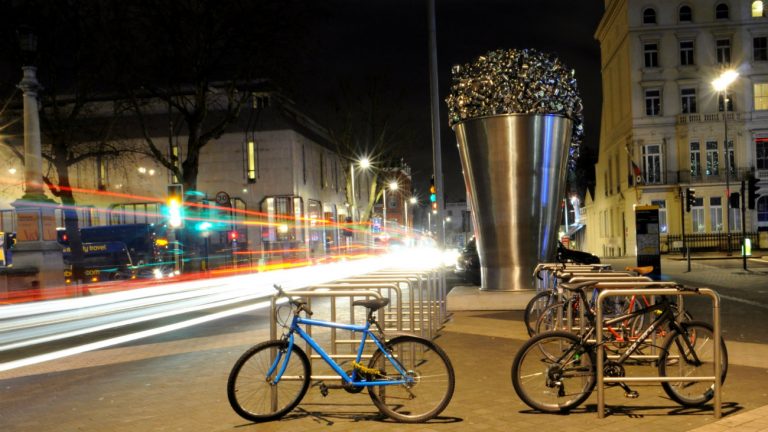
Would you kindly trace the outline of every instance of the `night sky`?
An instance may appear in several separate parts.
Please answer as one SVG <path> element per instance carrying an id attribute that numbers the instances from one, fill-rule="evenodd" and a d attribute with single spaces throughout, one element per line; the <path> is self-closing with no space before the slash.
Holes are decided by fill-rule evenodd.
<path id="1" fill-rule="evenodd" d="M 340 83 L 363 86 L 371 76 L 388 84 L 408 118 L 403 127 L 413 128 L 419 139 L 416 148 L 404 158 L 413 167 L 416 186 L 424 189 L 432 172 L 431 117 L 429 88 L 427 0 L 325 0 L 325 6 L 307 28 L 307 55 L 298 60 L 300 80 L 294 99 L 312 114 L 322 118 L 330 100 L 334 98 Z M 499 48 L 533 48 L 553 54 L 575 70 L 585 110 L 585 145 L 597 149 L 601 102 L 599 43 L 593 37 L 604 10 L 603 0 L 535 0 L 437 0 L 437 29 L 441 108 L 440 115 L 446 200 L 451 201 L 466 199 L 455 136 L 448 126 L 447 108 L 443 100 L 449 94 L 451 65 L 472 62 L 478 56 Z"/>

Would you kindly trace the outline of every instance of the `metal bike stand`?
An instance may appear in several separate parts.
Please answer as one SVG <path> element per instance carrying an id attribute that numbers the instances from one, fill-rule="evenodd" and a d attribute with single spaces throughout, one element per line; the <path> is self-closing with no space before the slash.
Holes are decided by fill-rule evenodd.
<path id="1" fill-rule="evenodd" d="M 379 292 L 370 290 L 349 290 L 327 291 L 291 291 L 287 293 L 292 296 L 312 298 L 317 297 L 327 297 L 331 298 L 342 297 L 348 297 L 351 299 L 355 297 L 376 298 L 380 299 L 384 297 Z M 277 303 L 278 295 L 272 295 L 271 300 L 270 339 L 272 340 L 277 339 Z M 337 375 L 321 376 L 314 376 L 309 377 L 313 380 L 341 380 L 341 377 Z M 311 361 L 318 357 L 311 355 L 311 349 L 307 348 L 305 350 Z M 331 350 L 336 349 L 333 344 Z M 332 317 L 331 322 L 336 318 Z M 335 356 L 331 355 L 332 359 Z"/>
<path id="2" fill-rule="evenodd" d="M 439 291 L 439 285 L 434 271 L 426 271 L 399 269 L 385 269 L 370 274 L 371 276 L 390 277 L 415 277 L 419 279 L 418 299 L 416 304 L 418 304 L 420 320 L 419 328 L 424 328 L 425 323 L 427 327 L 427 333 L 431 339 L 435 333 L 435 321 L 441 322 L 441 318 L 440 307 L 442 295 Z"/>
<path id="3" fill-rule="evenodd" d="M 353 290 L 362 290 L 375 291 L 381 294 L 382 290 L 395 291 L 396 295 L 395 310 L 397 318 L 394 330 L 399 332 L 403 330 L 403 318 L 402 292 L 400 288 L 397 284 L 389 283 L 348 283 L 342 282 L 340 283 L 312 285 L 304 289 L 314 290 L 344 291 Z M 359 343 L 359 340 L 346 339 L 338 340 L 336 328 L 331 328 L 331 354 L 334 355 L 338 354 L 336 347 L 338 345 L 349 345 L 355 343 Z M 331 321 L 337 321 L 335 297 L 330 303 Z M 350 322 L 354 324 L 355 320 L 354 306 L 352 305 L 353 298 L 349 296 L 350 302 Z M 384 331 L 388 330 L 383 320 L 380 320 L 384 326 Z M 392 299 L 391 295 L 384 296 L 382 293 L 382 297 Z M 311 335 L 311 328 L 310 326 L 307 333 Z"/>
<path id="4" fill-rule="evenodd" d="M 568 283 L 574 283 L 590 281 L 600 281 L 595 287 L 599 289 L 604 287 L 600 284 L 618 282 L 631 282 L 636 283 L 632 286 L 638 286 L 637 282 L 653 282 L 653 280 L 648 277 L 640 276 L 635 276 L 631 277 L 620 274 L 610 277 L 611 273 L 602 273 L 602 276 L 598 277 L 591 276 L 580 276 L 569 279 Z M 573 320 L 572 311 L 569 307 L 565 318 L 566 330 L 573 332 L 577 329 L 573 325 Z M 583 328 L 581 324 L 585 323 L 584 308 L 579 308 L 579 321 L 580 325 L 578 329 L 578 333 L 580 335 L 589 330 L 588 328 Z M 562 322 L 562 317 L 558 315 L 558 322 Z"/>
<path id="5" fill-rule="evenodd" d="M 423 332 L 421 326 L 416 327 L 415 318 L 415 295 L 416 285 L 420 283 L 418 277 L 390 277 L 373 274 L 365 274 L 349 278 L 337 280 L 335 283 L 353 283 L 357 284 L 361 283 L 365 284 L 376 283 L 386 283 L 397 284 L 400 289 L 399 295 L 403 295 L 403 299 L 407 298 L 402 307 L 402 311 L 396 319 L 402 322 L 406 312 L 408 316 L 409 328 L 400 328 L 397 330 L 416 333 L 417 332 Z M 400 284 L 406 285 L 407 295 L 402 294 L 402 288 Z M 386 314 L 391 316 L 391 309 L 388 308 Z M 390 322 L 391 320 L 385 319 L 381 322 Z"/>
<path id="6" fill-rule="evenodd" d="M 611 296 L 651 295 L 687 296 L 692 295 L 706 295 L 712 299 L 712 308 L 714 347 L 714 359 L 713 376 L 677 378 L 667 377 L 604 377 L 604 347 L 602 343 L 602 332 L 596 332 L 597 356 L 597 391 L 598 401 L 597 412 L 600 419 L 605 418 L 605 383 L 624 382 L 673 382 L 714 381 L 714 416 L 717 420 L 722 416 L 721 395 L 721 333 L 720 310 L 720 297 L 715 291 L 709 288 L 700 288 L 698 292 L 690 291 L 680 291 L 674 288 L 658 288 L 654 289 L 604 289 L 598 296 L 596 318 L 597 322 L 602 322 L 602 299 Z"/>

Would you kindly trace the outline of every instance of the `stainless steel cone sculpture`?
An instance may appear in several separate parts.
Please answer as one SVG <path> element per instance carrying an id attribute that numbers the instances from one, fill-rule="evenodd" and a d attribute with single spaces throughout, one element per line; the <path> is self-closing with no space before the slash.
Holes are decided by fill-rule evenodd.
<path id="1" fill-rule="evenodd" d="M 533 289 L 532 272 L 538 262 L 551 261 L 554 256 L 561 209 L 560 205 L 565 189 L 573 122 L 565 116 L 552 114 L 505 114 L 464 120 L 454 125 L 460 153 L 464 177 L 476 230 L 481 267 L 482 289 L 490 291 L 511 291 Z"/>
<path id="2" fill-rule="evenodd" d="M 481 268 L 482 289 L 489 291 L 515 291 L 533 289 L 532 272 L 538 262 L 550 262 L 554 259 L 561 200 L 565 191 L 567 166 L 578 156 L 578 149 L 583 136 L 583 106 L 578 94 L 575 72 L 553 57 L 532 49 L 494 50 L 477 58 L 473 63 L 453 66 L 451 93 L 446 100 L 449 108 L 449 122 L 456 132 L 468 195 L 475 224 Z"/>

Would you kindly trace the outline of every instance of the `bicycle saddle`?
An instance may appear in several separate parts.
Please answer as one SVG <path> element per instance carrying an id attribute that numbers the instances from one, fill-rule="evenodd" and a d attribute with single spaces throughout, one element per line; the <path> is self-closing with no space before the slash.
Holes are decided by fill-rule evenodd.
<path id="1" fill-rule="evenodd" d="M 593 286 L 599 282 L 591 279 L 590 281 L 577 282 L 573 283 L 562 283 L 558 285 L 564 289 L 572 291 L 576 291 L 580 290 L 584 288 Z"/>
<path id="2" fill-rule="evenodd" d="M 624 269 L 627 271 L 631 271 L 635 272 L 639 275 L 645 275 L 650 273 L 653 272 L 654 267 L 653 266 L 633 267 L 629 266 Z"/>
<path id="3" fill-rule="evenodd" d="M 370 309 L 374 311 L 382 308 L 389 304 L 389 298 L 383 298 L 379 299 L 375 297 L 374 299 L 364 300 L 355 300 L 353 303 L 354 306 L 362 306 L 366 308 Z"/>

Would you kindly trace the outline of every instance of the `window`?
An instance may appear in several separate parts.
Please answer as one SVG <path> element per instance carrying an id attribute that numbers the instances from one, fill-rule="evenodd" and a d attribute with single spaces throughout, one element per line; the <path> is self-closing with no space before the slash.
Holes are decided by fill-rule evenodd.
<path id="1" fill-rule="evenodd" d="M 660 145 L 647 145 L 642 147 L 643 159 L 643 170 L 645 174 L 645 180 L 647 184 L 658 184 L 662 182 L 661 173 L 661 160 Z"/>
<path id="2" fill-rule="evenodd" d="M 656 13 L 654 9 L 650 8 L 646 8 L 643 12 L 643 24 L 656 24 Z"/>
<path id="3" fill-rule="evenodd" d="M 718 96 L 718 110 L 719 112 L 723 112 L 724 104 L 723 102 L 724 96 L 721 92 Z M 732 112 L 733 112 L 733 100 L 730 96 L 727 99 L 727 111 Z"/>
<path id="4" fill-rule="evenodd" d="M 703 198 L 696 198 L 694 203 L 691 209 L 692 218 L 693 232 L 705 232 L 706 230 L 704 215 Z"/>
<path id="5" fill-rule="evenodd" d="M 729 64 L 731 61 L 731 43 L 730 39 L 717 39 L 716 42 L 716 51 L 717 63 L 722 64 Z"/>
<path id="6" fill-rule="evenodd" d="M 710 197 L 710 232 L 719 232 L 723 231 L 723 224 L 722 201 L 722 197 Z"/>
<path id="7" fill-rule="evenodd" d="M 752 4 L 751 10 L 751 14 L 753 18 L 758 18 L 763 17 L 764 13 L 764 8 L 763 1 L 757 0 L 759 1 L 753 1 Z"/>
<path id="8" fill-rule="evenodd" d="M 666 202 L 665 200 L 652 200 L 651 204 L 659 207 L 659 224 L 660 234 L 664 234 L 668 233 L 667 219 Z"/>
<path id="9" fill-rule="evenodd" d="M 757 37 L 753 39 L 753 57 L 754 61 L 768 61 L 768 37 Z"/>
<path id="10" fill-rule="evenodd" d="M 660 91 L 656 89 L 652 90 L 646 90 L 645 93 L 646 116 L 661 116 L 660 100 L 661 101 L 660 95 Z"/>
<path id="11" fill-rule="evenodd" d="M 757 216 L 758 222 L 768 222 L 768 197 L 760 197 L 757 201 Z"/>
<path id="12" fill-rule="evenodd" d="M 756 138 L 756 168 L 759 170 L 768 170 L 768 138 Z"/>
<path id="13" fill-rule="evenodd" d="M 753 89 L 754 87 L 754 110 L 768 110 L 768 83 L 755 83 Z"/>
<path id="14" fill-rule="evenodd" d="M 689 40 L 690 41 L 680 41 L 680 65 L 685 66 L 694 65 L 694 42 Z"/>
<path id="15" fill-rule="evenodd" d="M 729 140 L 727 143 L 727 155 L 728 171 L 730 174 L 731 178 L 734 178 L 736 170 L 735 163 L 734 154 L 733 141 Z"/>
<path id="16" fill-rule="evenodd" d="M 688 88 L 684 89 L 681 89 L 681 107 L 682 113 L 686 114 L 697 113 L 696 102 L 696 90 L 692 88 Z"/>
<path id="17" fill-rule="evenodd" d="M 319 159 L 320 187 L 321 189 L 325 189 L 327 185 L 326 183 L 325 160 L 323 152 L 321 151 L 319 155 Z"/>
<path id="18" fill-rule="evenodd" d="M 716 7 L 715 13 L 716 19 L 728 19 L 729 17 L 729 10 L 728 5 L 720 3 Z"/>
<path id="19" fill-rule="evenodd" d="M 257 178 L 256 165 L 257 154 L 255 141 L 250 140 L 247 142 L 246 155 L 246 175 L 248 183 L 255 183 Z"/>
<path id="20" fill-rule="evenodd" d="M 706 141 L 706 176 L 717 176 L 719 173 L 719 169 L 718 146 L 716 141 Z"/>
<path id="21" fill-rule="evenodd" d="M 107 162 L 103 156 L 99 155 L 96 159 L 97 185 L 98 190 L 106 190 L 108 183 L 108 171 Z"/>
<path id="22" fill-rule="evenodd" d="M 692 9 L 688 6 L 685 5 L 680 7 L 679 12 L 679 21 L 682 22 L 691 22 L 692 20 Z"/>
<path id="23" fill-rule="evenodd" d="M 691 177 L 698 177 L 701 175 L 700 156 L 700 142 L 690 142 L 690 171 Z"/>
<path id="24" fill-rule="evenodd" d="M 644 46 L 644 66 L 647 68 L 654 68 L 658 67 L 658 43 L 645 43 Z"/>
<path id="25" fill-rule="evenodd" d="M 741 209 L 729 209 L 731 217 L 730 220 L 730 231 L 741 231 Z"/>

